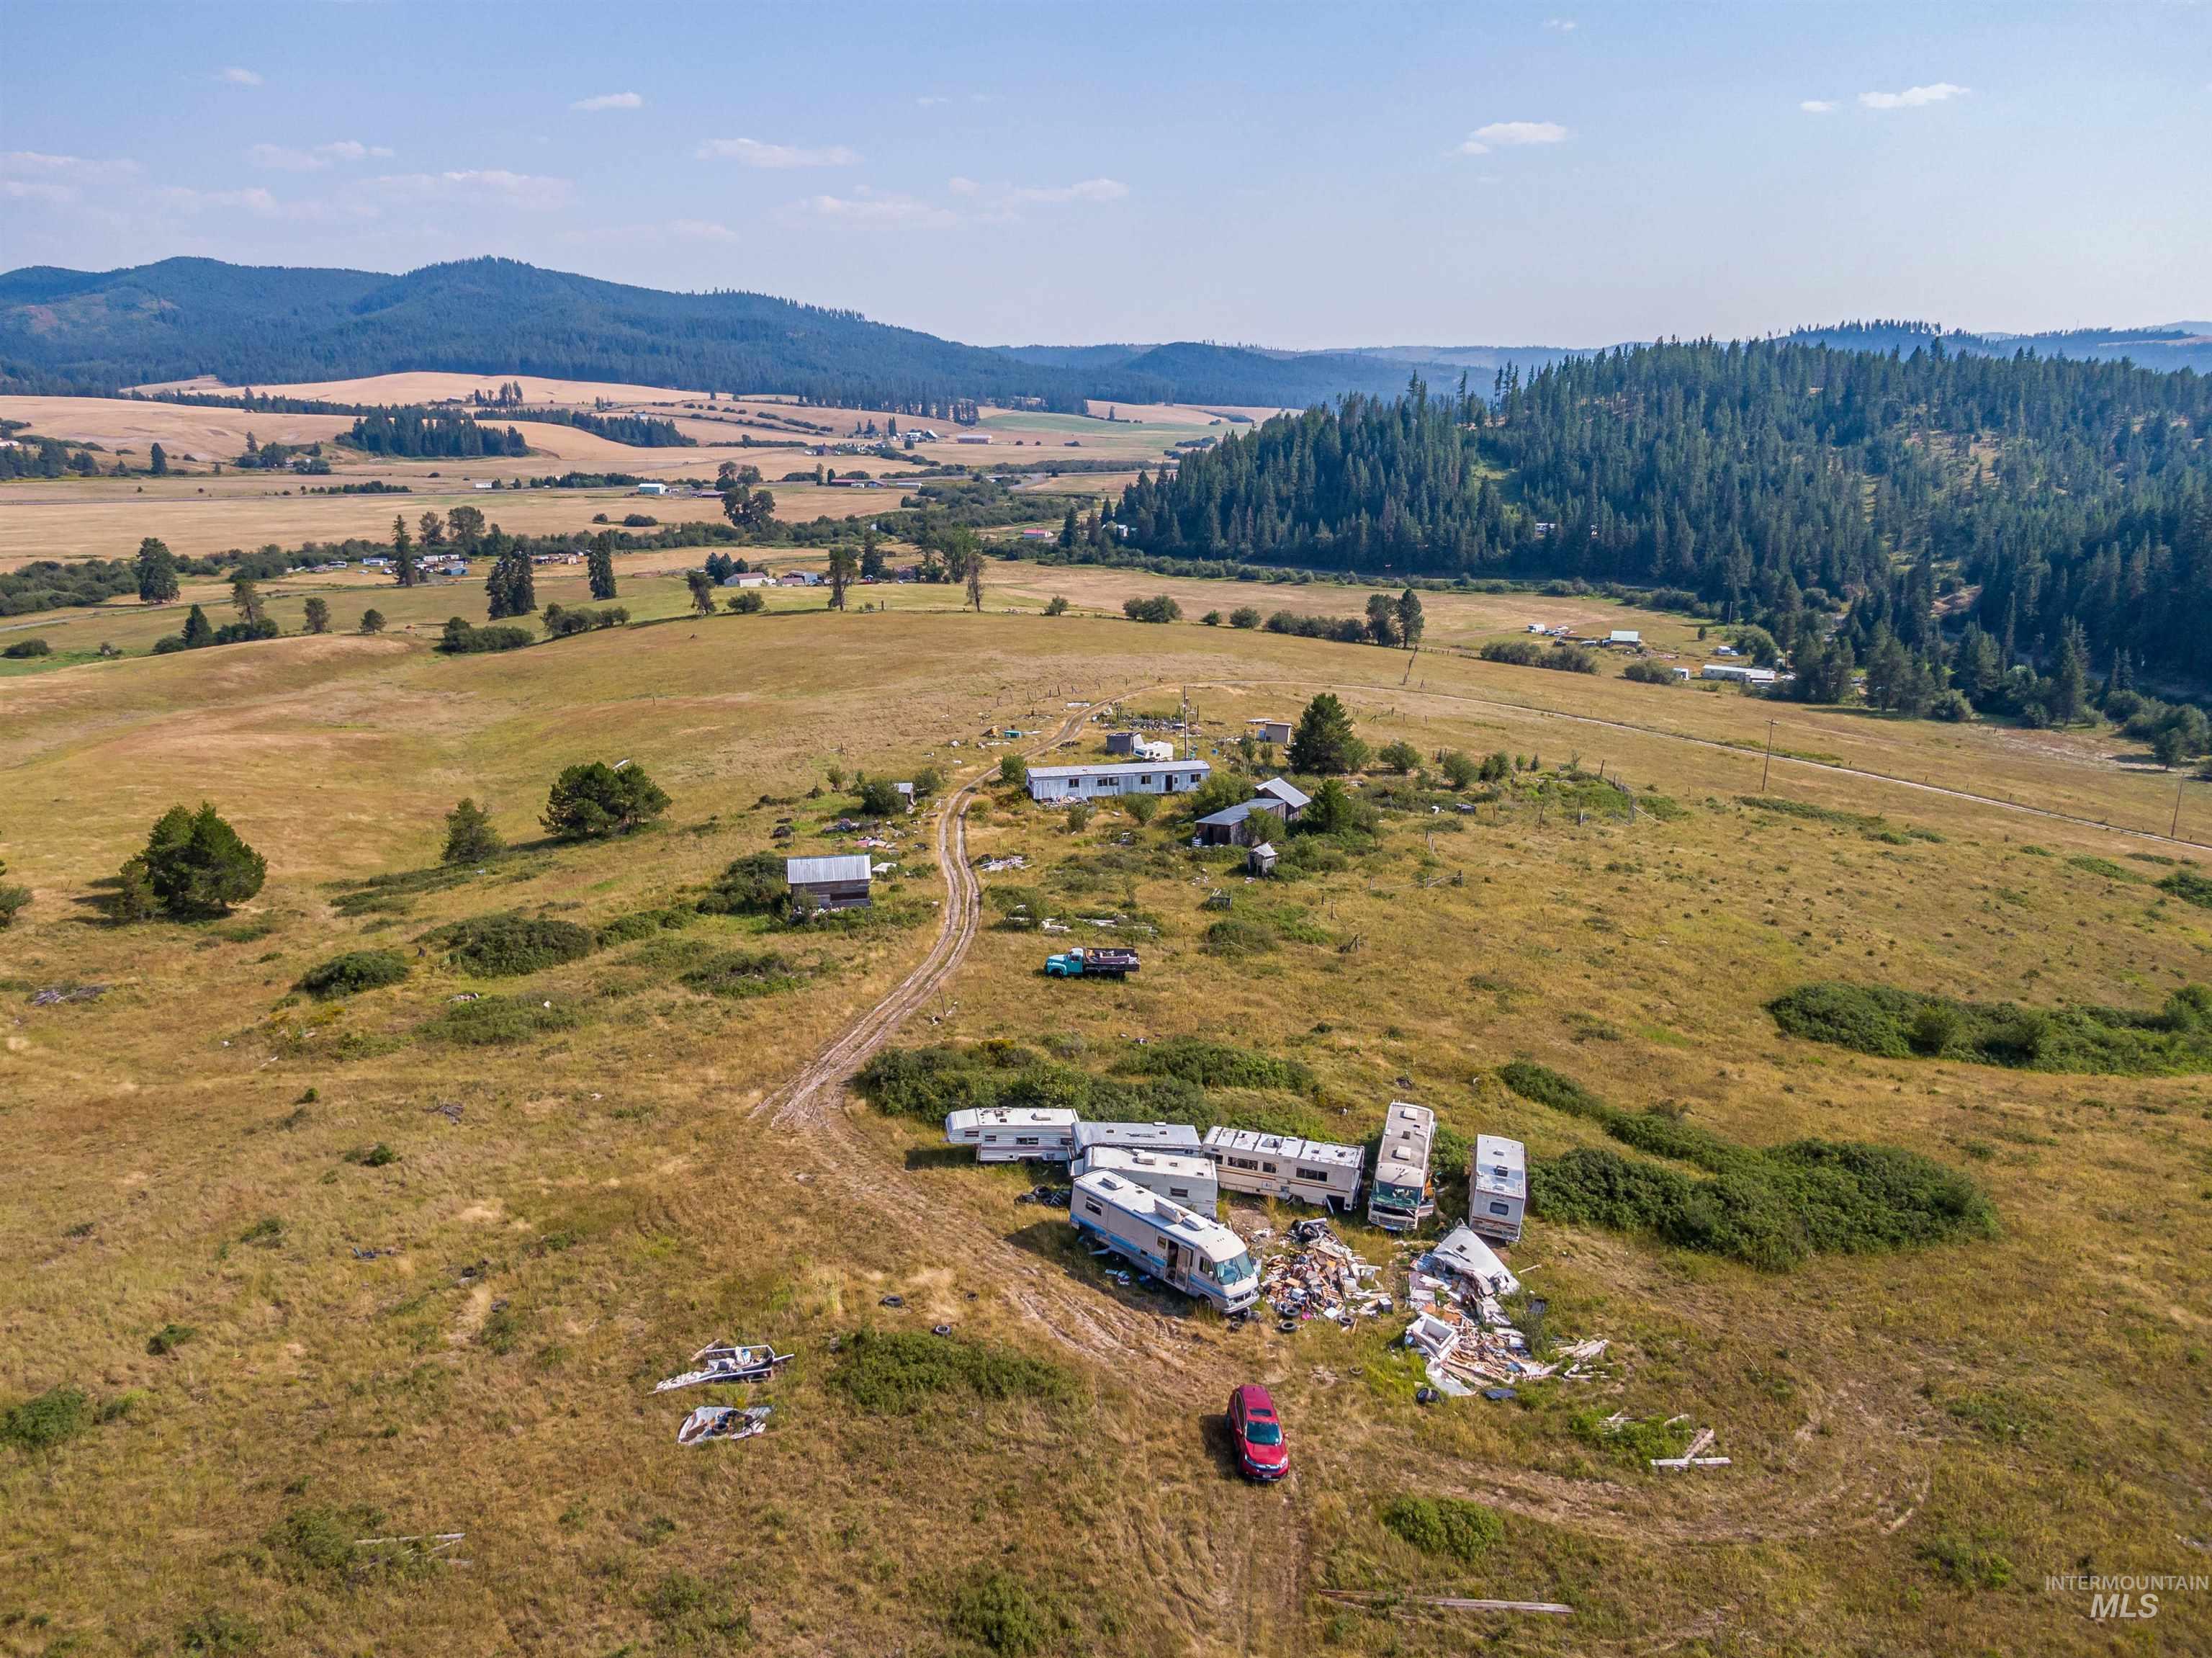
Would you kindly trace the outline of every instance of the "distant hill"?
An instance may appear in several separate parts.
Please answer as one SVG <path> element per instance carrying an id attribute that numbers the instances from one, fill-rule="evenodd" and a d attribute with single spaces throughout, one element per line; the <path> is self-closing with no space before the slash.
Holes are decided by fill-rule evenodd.
<path id="1" fill-rule="evenodd" d="M 2201 323 L 2186 322 L 2139 328 L 2097 328 L 2028 333 L 1947 332 L 1934 325 L 1914 321 L 1868 321 L 1800 328 L 1785 337 L 1793 342 L 1826 344 L 1838 349 L 1911 353 L 1940 339 L 1946 352 L 2008 357 L 2025 350 L 2042 357 L 2113 362 L 2128 359 L 2141 366 L 2164 370 L 2189 369 L 2212 374 L 2212 329 Z"/>

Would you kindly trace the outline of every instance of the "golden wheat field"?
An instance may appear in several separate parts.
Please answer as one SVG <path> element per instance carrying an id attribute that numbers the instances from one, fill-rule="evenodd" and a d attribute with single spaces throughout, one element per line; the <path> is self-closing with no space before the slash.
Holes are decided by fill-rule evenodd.
<path id="1" fill-rule="evenodd" d="M 1418 655 L 1200 625 L 1208 608 L 1356 613 L 1363 590 L 995 566 L 982 615 L 947 588 L 862 589 L 842 616 L 793 589 L 757 616 L 690 616 L 678 556 L 626 555 L 618 575 L 633 625 L 486 657 L 429 649 L 447 613 L 482 614 L 480 593 L 294 578 L 269 588 L 287 635 L 319 591 L 341 632 L 0 678 L 0 855 L 33 900 L 0 942 L 3 1405 L 76 1390 L 82 1421 L 64 1442 L 0 1453 L 0 1651 L 968 1653 L 1011 1618 L 1058 1652 L 2106 1652 L 2109 1639 L 2047 1574 L 2185 1570 L 2203 1540 L 2211 1331 L 2193 1275 L 2212 1234 L 2212 1088 L 2203 1079 L 2069 1076 L 1866 1056 L 1782 1036 L 1762 1004 L 1808 978 L 2142 1008 L 2212 971 L 2212 917 L 2154 884 L 2207 853 L 2161 831 L 2172 782 L 2083 739 L 1933 726 L 1480 662 L 1468 648 L 1531 622 L 1640 625 L 1659 649 L 1696 648 L 1681 620 L 1571 598 L 1438 594 Z M 1512 1133 L 1540 1161 L 1603 1136 L 1498 1081 L 1516 1058 L 1753 1146 L 1811 1136 L 1894 1144 L 1971 1173 L 1995 1205 L 1996 1236 L 1764 1271 L 1626 1233 L 1534 1219 L 1511 1257 L 1561 1334 L 1612 1344 L 1595 1377 L 1422 1406 L 1395 1317 L 1240 1328 L 1102 1273 L 1018 1168 L 984 1168 L 849 1094 L 795 1122 L 763 1103 L 925 957 L 948 894 L 930 853 L 941 803 L 973 778 L 966 854 L 999 861 L 974 946 L 890 1038 L 895 1047 L 1001 1039 L 1108 1074 L 1136 1040 L 1191 1035 L 1309 1067 L 1324 1123 L 1356 1141 L 1394 1097 L 1425 1101 L 1454 1131 Z M 1080 719 L 1062 759 L 1095 755 L 1109 721 L 1194 709 L 1201 751 L 1231 766 L 1243 732 L 1334 690 L 1371 742 L 1522 756 L 1534 776 L 1617 777 L 1652 805 L 1630 820 L 1506 793 L 1463 811 L 1387 805 L 1371 847 L 1297 881 L 1250 884 L 1174 820 L 1102 813 L 1080 827 L 993 782 L 1000 759 Z M 873 923 L 816 933 L 689 909 L 732 859 L 777 847 L 839 850 L 854 777 L 941 772 L 932 807 L 885 832 Z M 102 886 L 169 804 L 210 800 L 268 861 L 267 885 L 226 920 L 112 923 Z M 758 1438 L 683 1448 L 655 1382 L 712 1338 L 771 1342 L 793 1356 Z M 591 758 L 644 767 L 673 801 L 657 826 L 609 843 L 551 842 L 536 824 L 554 772 Z M 1000 888 L 1144 928 L 1144 970 L 1126 984 L 1047 980 Z M 449 963 L 441 927 L 507 914 L 577 923 L 605 942 L 516 978 Z M 986 1356 L 997 1393 L 951 1387 L 886 1406 L 854 1381 L 867 1343 L 896 1338 Z M 1218 1412 L 1238 1381 L 1274 1389 L 1297 1458 L 1282 1487 L 1247 1488 L 1229 1472 Z M 1662 1474 L 1618 1455 L 1585 1424 L 1610 1412 L 1711 1426 L 1729 1467 Z M 1406 1496 L 1474 1498 L 1500 1526 L 1479 1558 L 1422 1552 L 1382 1520 Z M 60 646 L 145 649 L 177 613 L 122 603 L 37 619 Z M 295 988 L 315 963 L 365 948 L 398 953 L 402 982 L 327 1002 Z M 442 814 L 463 795 L 487 802 L 512 851 L 441 872 Z M 2172 1601 L 2144 1649 L 2182 1653 L 2212 1637 L 2203 1600 Z M 454 1015 L 482 994 L 520 1023 L 513 1040 L 474 1043 Z M 1566 1617 L 1428 1608 L 1405 1594 L 1559 1603 Z M 1122 598 L 1168 590 L 1187 619 L 1162 627 L 1118 619 Z M 1297 1207 L 1232 1200 L 1230 1217 L 1279 1241 Z M 1389 1238 L 1354 1224 L 1346 1239 L 1402 1287 Z M 579 572 L 541 571 L 539 601 L 581 600 Z M 371 601 L 393 621 L 381 638 L 345 633 Z M 1218 942 L 1212 893 L 1249 932 Z"/>

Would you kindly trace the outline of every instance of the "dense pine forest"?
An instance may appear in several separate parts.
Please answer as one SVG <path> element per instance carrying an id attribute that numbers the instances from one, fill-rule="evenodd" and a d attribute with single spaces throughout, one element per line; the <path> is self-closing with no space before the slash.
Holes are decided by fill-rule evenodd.
<path id="1" fill-rule="evenodd" d="M 512 425 L 502 430 L 480 424 L 468 416 L 437 413 L 412 406 L 362 415 L 339 442 L 368 453 L 411 458 L 436 457 L 522 456 L 529 453 L 526 442 Z"/>
<path id="2" fill-rule="evenodd" d="M 1753 344 L 1671 343 L 1564 361 L 1522 379 L 1509 370 L 1487 396 L 1433 397 L 1419 381 L 1395 402 L 1357 396 L 1238 435 L 1127 490 L 1115 515 L 1129 546 L 1149 553 L 1407 575 L 1583 578 L 1690 590 L 1724 619 L 1759 626 L 1796 654 L 1808 696 L 1881 659 L 1875 689 L 1924 707 L 1954 687 L 1978 706 L 2066 716 L 2071 696 L 2048 683 L 2064 656 L 2067 674 L 2203 690 L 2212 670 L 2212 379 L 2108 363 L 1948 354 L 1939 344 L 1903 356 L 1780 341 Z"/>

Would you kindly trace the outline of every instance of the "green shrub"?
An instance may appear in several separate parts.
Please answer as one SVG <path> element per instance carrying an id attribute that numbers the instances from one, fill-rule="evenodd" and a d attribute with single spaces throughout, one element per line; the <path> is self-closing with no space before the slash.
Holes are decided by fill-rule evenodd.
<path id="1" fill-rule="evenodd" d="M 504 842 L 493 826 L 489 812 L 471 798 L 463 797 L 446 816 L 447 832 L 441 853 L 441 862 L 447 865 L 477 864 L 499 855 L 504 849 Z"/>
<path id="2" fill-rule="evenodd" d="M 2132 1075 L 2182 1075 L 2212 1070 L 2212 988 L 2184 985 L 2155 1013 L 2083 1004 L 2043 1010 L 2008 1003 L 1976 1003 L 1884 986 L 1830 982 L 1802 985 L 1767 1004 L 1779 1027 L 1787 1033 L 1890 1058 L 1923 1057 L 2052 1072 Z"/>
<path id="3" fill-rule="evenodd" d="M 696 910 L 672 907 L 664 907 L 637 911 L 612 919 L 598 929 L 599 942 L 603 946 L 611 946 L 659 936 L 689 926 L 696 917 Z"/>
<path id="4" fill-rule="evenodd" d="M 1178 1077 L 1204 1088 L 1267 1088 L 1310 1094 L 1317 1084 L 1311 1070 L 1297 1060 L 1273 1058 L 1249 1050 L 1196 1037 L 1175 1037 L 1133 1047 L 1115 1066 L 1115 1070 L 1134 1075 Z"/>
<path id="5" fill-rule="evenodd" d="M 1043 1651 L 1054 1637 L 1052 1621 L 1025 1585 L 1005 1571 L 994 1569 L 964 1583 L 953 1594 L 946 1621 L 951 1632 L 1004 1658 L 1023 1658 Z"/>
<path id="6" fill-rule="evenodd" d="M 529 918 L 510 911 L 464 919 L 434 931 L 427 937 L 448 948 L 453 966 L 479 978 L 526 975 L 583 958 L 597 947 L 592 931 L 576 923 L 555 918 Z"/>
<path id="7" fill-rule="evenodd" d="M 999 779 L 1000 783 L 1019 788 L 1026 788 L 1029 780 L 1027 762 L 1022 754 L 1009 753 L 1002 756 L 999 770 Z"/>
<path id="8" fill-rule="evenodd" d="M 1515 1060 L 1500 1068 L 1499 1077 L 1514 1092 L 1532 1101 L 1581 1116 L 1601 1118 L 1613 1110 L 1571 1078 L 1530 1062 Z"/>
<path id="9" fill-rule="evenodd" d="M 789 898 L 784 856 L 764 850 L 741 856 L 729 863 L 697 905 L 702 912 L 717 914 L 772 913 L 781 910 Z"/>
<path id="10" fill-rule="evenodd" d="M 88 1396 L 80 1388 L 63 1384 L 0 1411 L 0 1442 L 30 1453 L 52 1449 L 78 1436 L 91 1425 L 94 1413 Z"/>
<path id="11" fill-rule="evenodd" d="M 1164 594 L 1147 597 L 1133 597 L 1124 601 L 1124 613 L 1128 619 L 1143 622 L 1162 624 L 1173 622 L 1180 619 L 1182 613 L 1179 602 L 1170 596 Z"/>
<path id="12" fill-rule="evenodd" d="M 895 778 L 869 778 L 860 783 L 858 789 L 858 810 L 865 815 L 880 818 L 903 815 L 908 809 L 907 798 L 896 789 Z"/>
<path id="13" fill-rule="evenodd" d="M 509 997 L 485 996 L 471 1002 L 453 1004 L 420 1027 L 420 1033 L 429 1039 L 465 1045 L 489 1045 L 523 1042 L 539 1036 L 571 1029 L 581 1022 L 575 1010 L 559 1004 L 546 1006 L 540 1003 Z"/>
<path id="14" fill-rule="evenodd" d="M 398 952 L 386 948 L 349 951 L 309 968 L 297 982 L 295 988 L 319 999 L 333 999 L 398 983 L 408 976 L 408 960 Z"/>
<path id="15" fill-rule="evenodd" d="M 1463 1562 L 1474 1562 L 1502 1539 L 1504 1527 L 1498 1514 L 1481 1504 L 1462 1499 L 1399 1496 L 1386 1505 L 1380 1515 L 1384 1526 L 1425 1553 L 1446 1555 Z"/>
<path id="16" fill-rule="evenodd" d="M 1651 658 L 1641 658 L 1630 661 L 1624 669 L 1621 677 L 1628 681 L 1650 684 L 1669 685 L 1678 682 L 1674 668 L 1668 663 Z"/>
<path id="17" fill-rule="evenodd" d="M 829 1382 L 861 1411 L 872 1414 L 907 1414 L 919 1410 L 933 1399 L 947 1394 L 988 1401 L 1029 1399 L 1052 1401 L 1071 1394 L 1070 1379 L 1058 1367 L 994 1344 L 915 1332 L 884 1332 L 863 1330 L 847 1340 Z"/>
<path id="18" fill-rule="evenodd" d="M 1280 943 L 1280 934 L 1273 924 L 1258 917 L 1231 915 L 1213 923 L 1207 928 L 1204 936 L 1205 948 L 1215 954 L 1237 958 L 1273 950 Z"/>
<path id="19" fill-rule="evenodd" d="M 2158 883 L 2159 888 L 2196 905 L 2212 908 L 2212 878 L 2191 870 L 2176 870 Z"/>
<path id="20" fill-rule="evenodd" d="M 1595 651 L 1556 641 L 1547 648 L 1523 637 L 1488 642 L 1482 646 L 1480 653 L 1484 661 L 1591 674 L 1598 672 L 1599 661 Z"/>
<path id="21" fill-rule="evenodd" d="M 194 1327 L 172 1322 L 166 1325 L 149 1337 L 147 1345 L 148 1354 L 154 1356 L 166 1355 L 194 1338 L 198 1332 Z"/>
<path id="22" fill-rule="evenodd" d="M 763 996 L 795 988 L 804 982 L 804 975 L 775 952 L 754 953 L 731 951 L 716 956 L 681 974 L 681 983 L 702 993 L 726 997 L 746 997 Z"/>
<path id="23" fill-rule="evenodd" d="M 177 1637 L 178 1650 L 187 1655 L 209 1655 L 212 1658 L 231 1658 L 260 1650 L 263 1638 L 259 1627 L 248 1620 L 211 1606 L 179 1627 Z"/>
<path id="24" fill-rule="evenodd" d="M 45 638 L 33 637 L 9 643 L 3 650 L 0 650 L 0 657 L 16 660 L 24 660 L 44 657 L 52 655 L 52 647 Z"/>
<path id="25" fill-rule="evenodd" d="M 281 1575 L 297 1583 L 319 1580 L 357 1582 L 370 1576 L 414 1576 L 434 1569 L 435 1557 L 420 1548 L 399 1547 L 363 1552 L 356 1545 L 365 1537 L 374 1537 L 385 1529 L 386 1517 L 373 1508 L 312 1505 L 290 1510 L 263 1534 L 261 1541 Z"/>
<path id="26" fill-rule="evenodd" d="M 1616 1460 L 1641 1471 L 1648 1471 L 1650 1460 L 1680 1457 L 1693 1436 L 1686 1423 L 1646 1420 L 1614 1423 L 1596 1407 L 1574 1411 L 1568 1419 L 1569 1431 Z"/>
<path id="27" fill-rule="evenodd" d="M 436 649 L 447 654 L 478 654 L 505 651 L 526 647 L 535 643 L 534 636 L 527 630 L 519 626 L 499 625 L 480 627 L 471 625 L 465 618 L 452 617 L 445 625 Z"/>

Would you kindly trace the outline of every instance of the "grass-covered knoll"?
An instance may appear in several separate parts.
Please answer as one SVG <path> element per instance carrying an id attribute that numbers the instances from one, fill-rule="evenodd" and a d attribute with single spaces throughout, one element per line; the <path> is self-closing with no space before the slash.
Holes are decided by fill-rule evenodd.
<path id="1" fill-rule="evenodd" d="M 860 1410 L 875 1414 L 906 1414 L 921 1409 L 933 1399 L 949 1395 L 962 1400 L 1001 1401 L 1023 1399 L 1056 1401 L 1068 1397 L 1073 1390 L 1068 1375 L 1060 1368 L 1000 1346 L 953 1336 L 862 1330 L 847 1339 L 829 1382 Z"/>
<path id="2" fill-rule="evenodd" d="M 2176 991 L 2156 1013 L 2086 1004 L 2039 1009 L 2010 1003 L 1979 1003 L 1880 985 L 1824 981 L 1801 986 L 1767 1004 L 1784 1033 L 1889 1058 L 1931 1058 L 2051 1072 L 2154 1076 L 2212 1071 L 2212 987 L 2193 983 Z"/>
<path id="3" fill-rule="evenodd" d="M 1881 1145 L 1803 1139 L 1770 1149 L 1745 1145 L 1659 1112 L 1630 1112 L 1607 1105 L 1570 1079 L 1525 1062 L 1515 1062 L 1500 1074 L 1522 1096 L 1599 1124 L 1610 1137 L 1635 1149 L 1693 1166 L 1714 1178 L 1699 1179 L 1676 1168 L 1600 1148 L 1578 1148 L 1530 1167 L 1530 1206 L 1545 1219 L 1650 1234 L 1670 1244 L 1771 1270 L 1787 1270 L 1816 1253 L 1865 1253 L 1996 1234 L 1995 1208 L 1973 1179 L 1911 1151 Z"/>
<path id="4" fill-rule="evenodd" d="M 507 977 L 524 975 L 581 959 L 597 948 L 594 931 L 578 923 L 553 918 L 532 918 L 509 912 L 467 918 L 434 930 L 423 941 L 446 945 L 453 966 L 477 977 Z"/>
<path id="5" fill-rule="evenodd" d="M 296 988 L 319 999 L 337 998 L 401 982 L 408 974 L 408 961 L 400 953 L 387 948 L 349 951 L 315 965 L 302 975 Z"/>

